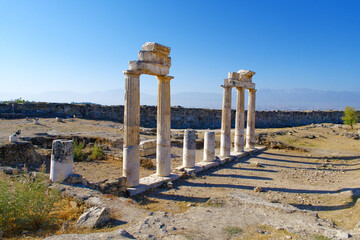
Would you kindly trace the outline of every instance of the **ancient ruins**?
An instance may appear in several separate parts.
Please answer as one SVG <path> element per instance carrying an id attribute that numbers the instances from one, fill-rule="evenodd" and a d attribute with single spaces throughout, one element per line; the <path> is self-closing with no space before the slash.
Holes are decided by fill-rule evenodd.
<path id="1" fill-rule="evenodd" d="M 129 70 L 124 71 L 125 77 L 125 93 L 124 116 L 124 133 L 123 156 L 123 174 L 127 179 L 127 183 L 129 187 L 133 187 L 139 185 L 140 151 L 139 153 L 140 135 L 139 129 L 140 125 L 140 75 L 145 74 L 154 75 L 158 80 L 158 94 L 157 117 L 157 149 L 156 153 L 157 171 L 157 175 L 162 177 L 170 175 L 171 169 L 170 165 L 171 157 L 170 152 L 171 144 L 170 140 L 171 128 L 170 81 L 174 77 L 168 76 L 171 63 L 171 59 L 169 56 L 171 48 L 155 43 L 148 42 L 143 45 L 138 55 L 139 61 L 129 61 Z"/>
<path id="2" fill-rule="evenodd" d="M 233 87 L 235 87 L 237 91 L 236 111 L 235 128 L 234 150 L 235 154 L 244 151 L 244 125 L 245 121 L 244 100 L 244 90 L 247 89 L 249 90 L 246 136 L 246 149 L 253 149 L 255 141 L 255 95 L 256 91 L 254 82 L 252 84 L 252 78 L 255 72 L 248 70 L 240 70 L 237 72 L 228 72 L 228 79 L 224 79 L 223 92 L 222 124 L 221 125 L 221 144 L 220 155 L 225 157 L 230 156 L 231 148 L 231 92 Z"/>

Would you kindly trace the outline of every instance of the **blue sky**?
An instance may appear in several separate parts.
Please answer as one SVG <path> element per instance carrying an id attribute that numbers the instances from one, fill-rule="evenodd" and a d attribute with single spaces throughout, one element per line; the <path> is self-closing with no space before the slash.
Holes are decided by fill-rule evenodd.
<path id="1" fill-rule="evenodd" d="M 360 91 L 360 1 L 297 1 L 293 0 L 239 1 L 203 1 L 197 0 L 165 1 L 114 1 L 74 0 L 32 1 L 0 0 L 0 92 L 25 92 L 38 93 L 46 91 L 73 91 L 82 93 L 124 88 L 124 77 L 122 71 L 128 69 L 128 61 L 137 59 L 137 54 L 144 42 L 153 41 L 171 47 L 172 66 L 169 73 L 174 77 L 171 87 L 172 93 L 187 92 L 203 92 L 222 93 L 221 85 L 228 72 L 243 69 L 250 69 L 257 72 L 253 79 L 258 88 L 283 89 L 294 88 L 309 88 L 319 90 L 341 90 Z M 141 83 L 141 92 L 156 95 L 157 83 L 155 77 L 143 76 Z"/>

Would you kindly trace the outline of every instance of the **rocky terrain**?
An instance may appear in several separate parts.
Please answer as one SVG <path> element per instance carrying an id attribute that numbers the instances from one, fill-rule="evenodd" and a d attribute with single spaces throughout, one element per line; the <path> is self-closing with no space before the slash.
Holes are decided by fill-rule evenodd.
<path id="1" fill-rule="evenodd" d="M 302 127 L 277 129 L 257 129 L 257 143 L 268 146 L 268 150 L 253 155 L 236 162 L 231 162 L 196 175 L 180 179 L 173 183 L 131 198 L 106 194 L 80 185 L 58 185 L 63 192 L 80 202 L 84 202 L 89 206 L 104 206 L 110 209 L 111 223 L 106 228 L 85 231 L 72 226 L 56 232 L 58 235 L 47 234 L 48 239 L 328 239 L 359 239 L 359 220 L 360 207 L 357 200 L 360 195 L 359 171 L 360 143 L 358 132 L 342 125 L 326 124 L 319 124 Z M 3 166 L 21 167 L 24 163 L 36 170 L 42 161 L 48 161 L 52 140 L 56 138 L 75 138 L 88 144 L 100 143 L 106 156 L 103 160 L 89 160 L 75 163 L 74 172 L 82 175 L 90 181 L 110 180 L 122 175 L 121 147 L 122 143 L 122 125 L 118 123 L 77 119 L 68 119 L 58 123 L 53 119 L 40 119 L 40 125 L 34 125 L 32 121 L 22 120 L 0 120 L 0 162 Z M 182 130 L 173 130 L 172 135 L 172 167 L 180 166 L 182 158 Z M 140 175 L 146 176 L 154 172 L 155 156 L 144 157 Z M 8 136 L 21 128 L 23 142 L 19 144 L 7 143 Z M 197 162 L 202 160 L 202 147 L 203 129 L 198 134 Z M 150 139 L 155 138 L 153 130 L 143 128 L 141 132 L 141 139 Z M 217 144 L 219 143 L 220 130 L 216 130 Z M 22 153 L 15 154 L 19 146 L 23 147 Z M 7 154 L 9 149 L 13 149 L 14 154 Z M 23 237 L 30 236 L 23 233 Z M 15 160 L 10 156 L 16 156 Z"/>

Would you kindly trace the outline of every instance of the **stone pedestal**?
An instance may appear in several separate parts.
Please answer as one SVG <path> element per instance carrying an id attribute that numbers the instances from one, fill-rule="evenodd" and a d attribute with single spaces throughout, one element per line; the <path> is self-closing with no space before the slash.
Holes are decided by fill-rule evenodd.
<path id="1" fill-rule="evenodd" d="M 254 89 L 249 89 L 248 106 L 247 122 L 246 137 L 246 148 L 249 149 L 254 149 L 255 143 L 255 96 L 256 90 Z"/>
<path id="2" fill-rule="evenodd" d="M 210 162 L 214 160 L 215 158 L 215 132 L 211 131 L 206 131 L 204 135 L 204 157 L 203 157 L 205 162 Z"/>
<path id="3" fill-rule="evenodd" d="M 140 121 L 140 75 L 132 71 L 125 71 L 125 93 L 124 116 L 124 132 L 123 155 L 123 174 L 127 179 L 127 183 L 129 187 L 133 187 L 138 185 L 139 183 L 140 155 L 139 151 L 140 135 L 139 129 Z"/>
<path id="4" fill-rule="evenodd" d="M 194 130 L 186 130 L 184 131 L 183 150 L 183 167 L 187 168 L 191 168 L 195 167 L 196 153 L 196 131 Z"/>
<path id="5" fill-rule="evenodd" d="M 244 88 L 237 87 L 237 92 L 236 112 L 235 127 L 235 131 L 234 148 L 234 152 L 242 152 L 244 149 L 244 126 L 245 122 L 244 103 Z"/>
<path id="6" fill-rule="evenodd" d="M 171 172 L 171 113 L 170 90 L 170 80 L 174 78 L 170 76 L 156 76 L 158 80 L 158 94 L 157 117 L 157 152 L 156 156 L 157 170 L 157 175 L 162 177 L 169 176 Z"/>
<path id="7" fill-rule="evenodd" d="M 231 140 L 231 87 L 223 87 L 223 99 L 222 114 L 221 135 L 221 137 L 220 156 L 227 157 L 225 156 L 230 156 Z"/>
<path id="8" fill-rule="evenodd" d="M 54 140 L 52 145 L 52 149 L 50 169 L 50 180 L 53 182 L 62 182 L 68 177 L 73 174 L 73 141 L 71 140 Z"/>

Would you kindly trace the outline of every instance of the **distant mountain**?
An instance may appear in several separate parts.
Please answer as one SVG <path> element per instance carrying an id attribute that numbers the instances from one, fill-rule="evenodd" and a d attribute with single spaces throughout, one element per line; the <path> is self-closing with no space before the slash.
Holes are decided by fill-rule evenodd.
<path id="1" fill-rule="evenodd" d="M 360 92 L 340 91 L 322 91 L 303 88 L 304 89 L 258 89 L 256 96 L 256 109 L 261 110 L 342 110 L 347 106 L 353 106 L 360 110 Z M 57 102 L 89 102 L 106 105 L 124 105 L 124 89 L 115 89 L 106 91 L 99 91 L 83 94 L 70 91 L 55 91 L 45 92 L 38 94 L 20 93 L 16 94 L 4 93 L 0 93 L 0 100 L 8 100 L 22 97 L 21 98 L 32 101 Z M 180 93 L 172 94 L 171 99 L 171 106 L 178 106 L 198 108 L 205 108 L 222 109 L 222 94 L 216 93 L 184 92 Z M 140 99 L 141 105 L 156 105 L 157 100 L 157 96 L 141 93 Z M 236 99 L 236 90 L 232 90 L 232 105 L 235 109 Z M 247 92 L 244 100 L 247 102 Z"/>

